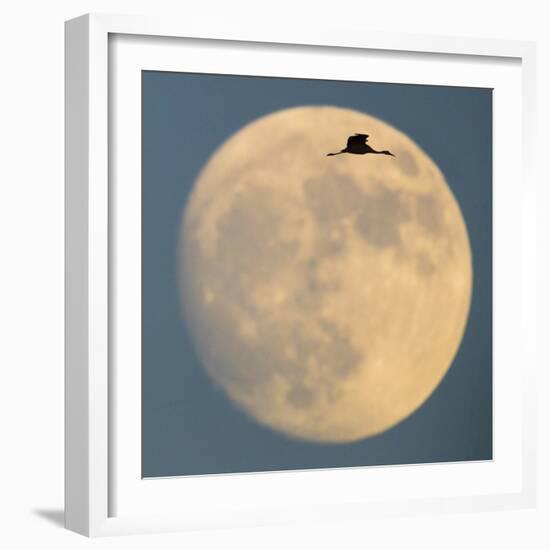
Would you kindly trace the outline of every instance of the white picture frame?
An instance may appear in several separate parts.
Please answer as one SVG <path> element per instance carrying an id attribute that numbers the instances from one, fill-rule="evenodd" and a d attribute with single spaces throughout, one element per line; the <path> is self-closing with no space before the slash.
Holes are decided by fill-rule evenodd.
<path id="1" fill-rule="evenodd" d="M 527 278 L 535 273 L 535 225 L 536 191 L 532 176 L 532 148 L 534 136 L 535 44 L 527 42 L 388 34 L 371 32 L 353 33 L 311 29 L 300 31 L 254 26 L 239 31 L 199 28 L 188 22 L 143 17 L 93 14 L 66 22 L 66 477 L 65 506 L 66 528 L 85 535 L 94 536 L 337 519 L 360 519 L 365 517 L 533 507 L 535 499 L 535 371 L 536 295 Z M 495 367 L 495 459 L 487 464 L 471 464 L 468 471 L 456 464 L 197 477 L 184 480 L 141 480 L 139 469 L 139 385 L 131 358 L 119 355 L 115 339 L 132 342 L 132 333 L 114 332 L 113 303 L 118 299 L 113 290 L 113 266 L 120 261 L 133 266 L 140 256 L 113 259 L 112 248 L 116 239 L 137 239 L 139 196 L 125 195 L 124 209 L 113 197 L 110 182 L 122 177 L 132 183 L 140 175 L 134 154 L 139 137 L 139 121 L 135 115 L 139 97 L 134 76 L 144 68 L 219 72 L 219 54 L 210 59 L 200 50 L 203 43 L 215 51 L 227 51 L 223 62 L 248 74 L 315 77 L 322 70 L 324 78 L 350 76 L 328 66 L 321 57 L 332 51 L 349 58 L 348 69 L 358 81 L 367 56 L 385 55 L 386 61 L 377 78 L 390 82 L 477 84 L 495 88 L 497 95 L 494 129 L 495 247 Z M 519 203 L 520 232 L 511 229 L 507 216 Z M 507 158 L 505 144 L 511 131 L 516 145 L 514 159 Z M 116 306 L 117 316 L 132 307 L 132 300 L 120 298 Z M 356 493 L 357 483 L 368 483 L 372 498 Z M 123 90 L 125 107 L 116 98 Z"/>

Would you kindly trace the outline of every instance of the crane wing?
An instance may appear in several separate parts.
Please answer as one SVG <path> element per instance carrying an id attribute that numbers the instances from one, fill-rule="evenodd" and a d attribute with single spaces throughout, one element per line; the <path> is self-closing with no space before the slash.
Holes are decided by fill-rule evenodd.
<path id="1" fill-rule="evenodd" d="M 352 145 L 356 145 L 360 144 L 361 145 L 365 144 L 368 140 L 369 135 L 365 134 L 355 133 L 354 135 L 349 137 L 347 143 L 348 146 Z"/>

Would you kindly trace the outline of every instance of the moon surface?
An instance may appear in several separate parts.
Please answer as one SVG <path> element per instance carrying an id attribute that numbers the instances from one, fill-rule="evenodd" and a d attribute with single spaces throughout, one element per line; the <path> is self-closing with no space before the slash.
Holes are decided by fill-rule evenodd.
<path id="1" fill-rule="evenodd" d="M 209 160 L 198 177 L 184 212 L 180 238 L 180 280 L 184 315 L 199 356 L 209 376 L 238 407 L 261 424 L 292 437 L 313 442 L 344 443 L 359 440 L 387 430 L 414 412 L 434 391 L 449 368 L 461 342 L 469 310 L 472 290 L 472 264 L 468 235 L 461 211 L 439 168 L 421 148 L 405 134 L 381 120 L 361 112 L 330 106 L 307 106 L 277 111 L 248 124 L 226 141 Z M 347 137 L 356 132 L 369 133 L 371 147 L 390 150 L 397 156 L 345 154 L 329 158 L 325 154 L 344 148 Z"/>

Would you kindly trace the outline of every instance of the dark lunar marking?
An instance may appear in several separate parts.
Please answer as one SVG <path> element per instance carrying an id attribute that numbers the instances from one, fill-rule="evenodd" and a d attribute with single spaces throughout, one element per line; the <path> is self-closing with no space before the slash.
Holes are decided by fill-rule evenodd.
<path id="1" fill-rule="evenodd" d="M 238 285 L 245 292 L 249 292 L 251 284 L 256 284 L 269 277 L 281 266 L 293 261 L 299 246 L 297 241 L 285 241 L 280 234 L 283 221 L 284 210 L 271 191 L 257 186 L 252 186 L 249 191 L 236 198 L 233 207 L 219 219 L 217 226 L 218 234 L 217 256 L 208 270 L 215 275 L 218 282 L 222 287 Z"/>
<path id="2" fill-rule="evenodd" d="M 312 392 L 303 386 L 299 385 L 295 385 L 287 394 L 286 397 L 288 402 L 293 406 L 298 409 L 306 408 L 311 405 L 314 400 L 314 396 Z"/>
<path id="3" fill-rule="evenodd" d="M 354 348 L 347 336 L 334 325 L 324 321 L 321 325 L 325 333 L 329 339 L 328 343 L 318 348 L 318 352 L 316 357 L 320 364 L 326 365 L 330 370 L 332 375 L 336 375 L 339 377 L 347 377 L 356 369 L 361 360 L 362 356 L 360 352 Z"/>
<path id="4" fill-rule="evenodd" d="M 293 305 L 298 309 L 306 312 L 311 313 L 318 309 L 322 302 L 323 297 L 322 293 L 317 290 L 315 280 L 310 277 L 307 272 L 299 279 L 306 281 L 294 293 L 292 297 Z"/>
<path id="5" fill-rule="evenodd" d="M 440 202 L 432 195 L 421 195 L 416 198 L 416 208 L 415 206 L 417 220 L 422 227 L 434 234 L 436 234 L 441 230 L 443 219 Z"/>
<path id="6" fill-rule="evenodd" d="M 353 348 L 347 337 L 341 334 L 333 327 L 328 340 L 313 338 L 296 329 L 296 337 L 291 339 L 296 353 L 296 358 L 288 364 L 289 369 L 286 373 L 286 379 L 292 380 L 292 388 L 287 395 L 287 401 L 295 407 L 306 406 L 311 404 L 320 398 L 329 399 L 334 399 L 337 395 L 339 383 L 353 373 L 358 367 L 362 355 Z M 313 362 L 313 367 L 306 368 L 307 359 Z"/>
<path id="7" fill-rule="evenodd" d="M 192 331 L 198 343 L 202 362 L 215 382 L 231 394 L 233 389 L 238 393 L 256 392 L 265 393 L 266 398 L 272 390 L 273 377 L 279 377 L 288 382 L 290 387 L 286 398 L 289 404 L 298 409 L 309 406 L 319 399 L 335 399 L 338 394 L 339 382 L 351 375 L 358 367 L 363 356 L 354 348 L 346 334 L 330 323 L 325 321 L 321 326 L 325 337 L 316 336 L 300 322 L 289 323 L 285 320 L 271 319 L 267 317 L 249 317 L 255 322 L 258 333 L 258 341 L 245 341 L 239 332 L 239 323 L 244 313 L 251 314 L 233 303 L 234 296 L 225 295 L 223 302 L 215 301 L 211 307 L 199 311 L 193 323 Z"/>
<path id="8" fill-rule="evenodd" d="M 252 299 L 251 289 L 276 277 L 280 268 L 296 261 L 298 242 L 282 240 L 281 230 L 284 225 L 284 204 L 268 189 L 256 186 L 234 199 L 231 209 L 220 217 L 217 228 L 218 238 L 216 254 L 212 259 L 204 257 L 195 239 L 189 237 L 186 257 L 188 268 L 184 270 L 193 282 L 188 281 L 186 294 L 189 306 L 186 316 L 191 325 L 203 364 L 215 382 L 232 396 L 253 391 L 267 398 L 272 390 L 273 377 L 279 377 L 289 383 L 288 402 L 297 408 L 307 406 L 319 399 L 334 399 L 338 391 L 338 381 L 352 374 L 361 360 L 361 354 L 353 346 L 346 335 L 329 323 L 323 325 L 324 337 L 318 337 L 312 329 L 319 323 L 316 314 L 324 293 L 335 285 L 320 277 L 321 257 L 297 266 L 303 273 L 303 284 L 294 297 L 297 310 L 312 317 L 307 323 L 301 319 L 292 320 L 276 311 L 258 314 Z M 240 328 L 245 317 L 253 323 L 258 337 L 250 339 L 244 337 Z M 214 294 L 214 300 L 206 306 L 203 300 L 204 287 Z M 344 201 L 339 203 L 340 213 L 345 212 Z M 333 224 L 319 224 L 319 228 L 327 228 Z M 318 200 L 318 215 L 323 208 Z"/>
<path id="9" fill-rule="evenodd" d="M 292 299 L 295 306 L 298 308 L 308 312 L 318 309 L 321 301 L 318 293 L 309 291 L 305 289 L 303 291 L 295 294 Z"/>
<path id="10" fill-rule="evenodd" d="M 345 234 L 340 222 L 335 222 L 335 223 L 323 225 L 318 225 L 318 235 L 316 235 L 315 254 L 320 258 L 325 258 L 337 256 L 344 252 L 346 248 Z"/>
<path id="11" fill-rule="evenodd" d="M 310 405 L 319 398 L 330 399 L 336 396 L 339 382 L 351 375 L 358 367 L 362 357 L 358 350 L 353 347 L 347 336 L 330 323 L 324 323 L 325 338 L 320 338 L 312 335 L 300 322 L 291 324 L 284 322 L 257 319 L 259 331 L 259 343 L 255 345 L 243 341 L 236 332 L 235 324 L 223 322 L 223 327 L 218 324 L 214 325 L 217 338 L 221 338 L 219 349 L 223 354 L 216 359 L 215 376 L 222 379 L 226 384 L 235 385 L 240 388 L 253 390 L 263 387 L 265 391 L 270 391 L 270 384 L 273 376 L 277 376 L 289 382 L 291 388 L 286 396 L 289 403 L 296 407 Z M 290 349 L 294 354 L 286 353 Z M 218 332 L 226 332 L 225 336 Z"/>
<path id="12" fill-rule="evenodd" d="M 350 177 L 335 174 L 331 174 L 324 177 L 309 179 L 304 184 L 305 203 L 313 213 L 316 219 L 322 224 L 339 220 L 352 214 L 357 210 L 363 196 L 363 194 Z"/>
<path id="13" fill-rule="evenodd" d="M 426 253 L 422 252 L 417 255 L 416 261 L 416 266 L 420 274 L 426 277 L 431 277 L 435 273 L 436 269 L 435 265 Z"/>
<path id="14" fill-rule="evenodd" d="M 297 279 L 300 281 L 300 285 L 295 290 L 292 297 L 295 307 L 310 312 L 319 308 L 327 292 L 333 292 L 338 290 L 342 287 L 337 281 L 321 277 L 319 269 L 320 262 L 316 259 L 311 259 L 304 263 L 303 267 L 300 266 L 300 275 Z M 318 253 L 319 258 L 323 258 L 323 254 Z"/>
<path id="15" fill-rule="evenodd" d="M 414 177 L 418 175 L 419 171 L 418 166 L 414 158 L 408 151 L 404 150 L 400 150 L 395 153 L 398 167 L 404 174 L 410 177 Z"/>
<path id="16" fill-rule="evenodd" d="M 390 190 L 385 187 L 380 187 L 377 193 L 367 195 L 363 201 L 361 210 L 356 219 L 356 227 L 361 236 L 367 240 L 369 244 L 378 248 L 384 248 L 398 246 L 401 244 L 401 240 L 399 228 L 401 223 L 408 221 L 410 217 L 409 209 L 408 205 L 401 200 L 399 192 Z"/>

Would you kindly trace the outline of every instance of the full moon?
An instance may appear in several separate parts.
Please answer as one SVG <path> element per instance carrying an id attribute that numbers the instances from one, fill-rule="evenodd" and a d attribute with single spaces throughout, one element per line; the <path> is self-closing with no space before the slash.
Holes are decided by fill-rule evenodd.
<path id="1" fill-rule="evenodd" d="M 293 438 L 324 443 L 347 443 L 371 436 L 392 428 L 420 407 L 438 386 L 451 364 L 462 339 L 470 305 L 472 286 L 472 261 L 467 231 L 461 211 L 439 168 L 410 137 L 383 121 L 364 113 L 332 106 L 305 106 L 275 112 L 252 122 L 230 137 L 211 157 L 199 175 L 183 215 L 180 239 L 180 283 L 184 316 L 199 357 L 210 378 L 234 404 L 259 423 Z M 396 157 L 375 154 L 325 156 L 344 147 L 348 136 L 356 132 L 370 134 L 369 143 L 374 149 L 390 149 Z"/>

